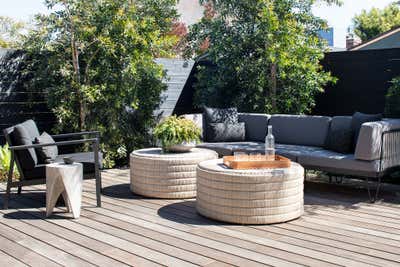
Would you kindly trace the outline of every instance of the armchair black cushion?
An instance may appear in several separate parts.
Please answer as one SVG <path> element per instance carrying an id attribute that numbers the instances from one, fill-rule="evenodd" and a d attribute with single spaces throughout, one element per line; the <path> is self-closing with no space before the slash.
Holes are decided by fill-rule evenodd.
<path id="1" fill-rule="evenodd" d="M 78 153 L 59 155 L 55 158 L 55 162 L 63 162 L 63 157 L 68 157 L 72 158 L 75 162 L 78 162 L 83 164 L 83 170 L 84 174 L 93 174 L 95 171 L 95 165 L 94 156 L 93 152 L 84 152 L 82 153 Z M 46 164 L 38 164 L 34 169 L 27 171 L 25 171 L 25 179 L 38 179 L 46 177 Z M 101 169 L 102 167 L 102 153 L 99 153 L 99 165 Z"/>
<path id="2" fill-rule="evenodd" d="M 58 147 L 56 146 L 48 146 L 46 147 L 41 147 L 36 149 L 38 160 L 38 162 L 42 164 L 49 163 L 55 160 L 58 155 Z M 54 139 L 48 134 L 48 133 L 44 132 L 38 137 L 36 137 L 34 143 L 37 144 L 48 144 L 55 143 Z"/>
<path id="3" fill-rule="evenodd" d="M 12 145 L 14 146 L 27 145 L 32 145 L 33 143 L 34 138 L 23 124 L 18 124 L 20 125 L 15 126 L 11 136 L 12 140 Z M 35 149 L 34 148 L 30 148 L 26 150 L 17 151 L 16 153 L 22 163 L 23 162 L 22 168 L 26 170 L 32 170 L 38 164 L 38 160 Z"/>

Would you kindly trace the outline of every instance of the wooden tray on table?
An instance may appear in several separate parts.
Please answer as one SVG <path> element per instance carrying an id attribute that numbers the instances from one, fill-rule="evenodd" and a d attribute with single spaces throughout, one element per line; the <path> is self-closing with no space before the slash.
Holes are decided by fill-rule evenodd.
<path id="1" fill-rule="evenodd" d="M 275 155 L 275 160 L 271 161 L 272 160 L 267 160 L 267 156 L 261 156 L 266 159 L 257 160 L 253 160 L 237 159 L 236 160 L 234 156 L 224 156 L 223 159 L 223 164 L 232 169 L 237 169 L 241 170 L 250 169 L 263 169 L 284 168 L 288 168 L 291 166 L 291 162 L 289 159 L 279 155 Z"/>

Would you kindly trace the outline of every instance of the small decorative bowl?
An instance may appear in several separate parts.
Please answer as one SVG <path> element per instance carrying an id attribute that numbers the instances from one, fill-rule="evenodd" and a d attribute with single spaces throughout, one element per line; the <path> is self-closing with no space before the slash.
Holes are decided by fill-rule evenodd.
<path id="1" fill-rule="evenodd" d="M 70 165 L 68 164 L 73 164 L 74 162 L 74 160 L 70 157 L 64 157 L 63 160 L 65 164 Z"/>

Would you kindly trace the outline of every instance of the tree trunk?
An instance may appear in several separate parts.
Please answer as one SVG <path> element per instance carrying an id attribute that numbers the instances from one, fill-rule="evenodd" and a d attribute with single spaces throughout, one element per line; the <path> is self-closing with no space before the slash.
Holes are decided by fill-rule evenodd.
<path id="1" fill-rule="evenodd" d="M 68 16 L 70 21 L 71 46 L 72 60 L 73 65 L 74 69 L 76 86 L 75 91 L 76 89 L 76 94 L 78 99 L 79 119 L 79 127 L 81 131 L 85 130 L 86 126 L 85 127 L 86 113 L 86 105 L 83 98 L 80 87 L 81 85 L 80 63 L 79 60 L 79 47 L 78 47 L 75 35 L 75 28 L 72 16 L 70 12 L 67 0 L 64 0 L 64 5 Z"/>
<path id="2" fill-rule="evenodd" d="M 276 63 L 272 63 L 271 68 L 271 74 L 270 72 L 271 82 L 270 94 L 269 96 L 271 100 L 272 110 L 273 112 L 277 112 L 277 100 L 276 102 L 277 94 L 277 67 Z"/>

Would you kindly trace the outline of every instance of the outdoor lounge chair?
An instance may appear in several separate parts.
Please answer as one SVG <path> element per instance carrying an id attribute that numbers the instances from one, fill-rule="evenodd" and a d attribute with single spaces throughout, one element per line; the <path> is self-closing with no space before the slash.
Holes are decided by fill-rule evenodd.
<path id="1" fill-rule="evenodd" d="M 100 171 L 102 158 L 102 155 L 99 151 L 99 132 L 85 132 L 54 135 L 51 137 L 56 140 L 86 136 L 91 136 L 94 138 L 61 141 L 45 144 L 32 144 L 33 140 L 40 136 L 36 123 L 32 120 L 29 120 L 4 130 L 4 135 L 11 151 L 11 161 L 4 202 L 4 208 L 8 209 L 11 188 L 18 188 L 18 194 L 20 194 L 23 186 L 29 186 L 42 184 L 46 184 L 46 164 L 41 164 L 33 161 L 33 158 L 37 158 L 35 149 L 43 147 L 47 147 L 56 145 L 58 147 L 62 146 L 75 145 L 87 143 L 92 145 L 93 151 L 89 152 L 60 155 L 56 157 L 55 162 L 62 162 L 64 157 L 71 157 L 75 162 L 79 162 L 83 164 L 84 178 L 96 178 L 96 192 L 97 206 L 101 207 L 101 175 Z M 17 136 L 14 132 L 16 126 L 23 127 L 27 136 Z M 19 181 L 13 181 L 14 164 L 16 165 L 20 175 Z M 25 141 L 21 140 L 16 140 L 16 138 L 25 138 Z"/>

